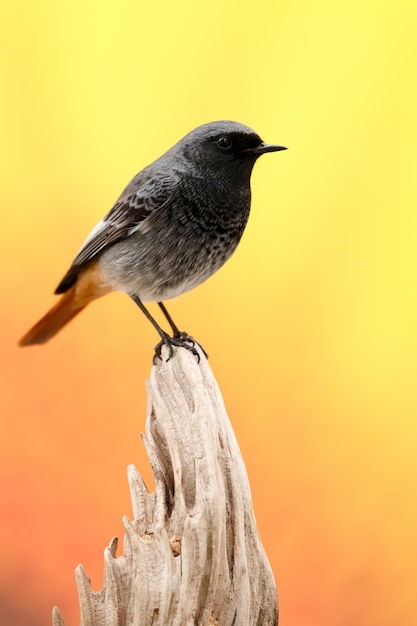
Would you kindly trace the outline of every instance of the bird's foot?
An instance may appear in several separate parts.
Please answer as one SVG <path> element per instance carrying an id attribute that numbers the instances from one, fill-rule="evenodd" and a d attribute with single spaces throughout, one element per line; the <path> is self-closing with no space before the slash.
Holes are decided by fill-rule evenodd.
<path id="1" fill-rule="evenodd" d="M 188 333 L 179 331 L 177 329 L 177 331 L 174 335 L 174 337 L 186 342 L 190 343 L 192 347 L 198 346 L 198 347 L 202 352 L 207 359 L 208 359 L 208 355 L 207 353 L 201 344 L 195 341 Z"/>
<path id="2" fill-rule="evenodd" d="M 168 349 L 168 356 L 165 362 L 169 361 L 173 354 L 173 346 L 187 348 L 193 355 L 197 357 L 197 362 L 200 363 L 200 356 L 196 348 L 196 344 L 201 350 L 207 359 L 208 356 L 203 347 L 185 332 L 178 332 L 172 338 L 166 333 L 161 334 L 161 340 L 155 347 L 155 353 L 153 359 L 154 366 L 162 359 L 162 348 L 165 344 Z"/>

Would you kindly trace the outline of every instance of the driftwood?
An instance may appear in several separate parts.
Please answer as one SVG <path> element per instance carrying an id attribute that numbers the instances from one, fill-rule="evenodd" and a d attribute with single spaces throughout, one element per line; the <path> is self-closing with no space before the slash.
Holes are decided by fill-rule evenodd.
<path id="1" fill-rule="evenodd" d="M 104 587 L 100 592 L 91 591 L 90 581 L 81 565 L 75 570 L 81 610 L 81 626 L 186 626 L 190 625 L 247 626 L 272 626 L 278 624 L 278 606 L 276 589 L 271 569 L 259 538 L 254 517 L 248 479 L 239 448 L 225 409 L 220 391 L 205 357 L 202 353 L 200 363 L 186 350 L 180 348 L 168 362 L 162 362 L 152 368 L 148 389 L 147 434 L 143 438 L 151 464 L 156 486 L 155 492 L 150 495 L 137 469 L 130 465 L 128 473 L 134 516 L 133 522 L 124 517 L 125 534 L 123 555 L 116 558 L 117 538 L 113 539 L 105 551 Z M 53 626 L 65 626 L 58 607 L 53 608 Z"/>

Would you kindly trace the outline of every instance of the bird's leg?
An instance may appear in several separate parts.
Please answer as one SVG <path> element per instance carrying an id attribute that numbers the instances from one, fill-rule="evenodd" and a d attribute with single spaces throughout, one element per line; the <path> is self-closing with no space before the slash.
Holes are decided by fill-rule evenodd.
<path id="1" fill-rule="evenodd" d="M 197 358 L 199 363 L 200 357 L 194 345 L 194 340 L 191 345 L 185 341 L 187 341 L 187 339 L 183 337 L 181 332 L 178 336 L 171 337 L 161 328 L 145 307 L 140 299 L 136 296 L 132 295 L 131 298 L 137 305 L 157 331 L 161 338 L 161 340 L 155 347 L 154 363 L 155 365 L 158 359 L 162 359 L 161 352 L 163 344 L 167 346 L 169 353 L 167 361 L 173 356 L 173 346 L 183 347 L 191 351 Z"/>
<path id="2" fill-rule="evenodd" d="M 194 344 L 194 340 L 186 333 L 179 330 L 166 308 L 162 301 L 157 303 L 160 308 L 172 329 L 174 338 L 180 338 L 186 340 L 191 340 Z"/>
<path id="3" fill-rule="evenodd" d="M 209 357 L 203 347 L 190 336 L 185 332 L 179 330 L 165 306 L 162 302 L 157 302 L 160 308 L 172 329 L 174 338 L 179 339 L 185 342 L 189 342 L 193 346 L 195 346 L 196 342 L 204 354 L 207 359 Z"/>

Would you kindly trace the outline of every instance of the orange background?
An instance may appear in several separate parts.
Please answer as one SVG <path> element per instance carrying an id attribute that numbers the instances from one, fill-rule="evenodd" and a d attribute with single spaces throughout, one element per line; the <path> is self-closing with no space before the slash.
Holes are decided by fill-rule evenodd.
<path id="1" fill-rule="evenodd" d="M 253 172 L 253 214 L 235 257 L 207 284 L 169 304 L 173 317 L 206 346 L 247 465 L 261 537 L 274 570 L 280 597 L 283 626 L 403 626 L 415 620 L 417 523 L 416 475 L 417 270 L 417 172 L 416 2 L 383 3 L 372 1 L 263 2 L 185 1 L 156 3 L 42 0 L 30 3 L 17 1 L 1 7 L 0 181 L 2 190 L 0 351 L 1 433 L 0 441 L 1 495 L 0 623 L 15 626 L 49 624 L 52 605 L 59 605 L 68 626 L 80 623 L 73 569 L 82 561 L 97 591 L 102 585 L 102 551 L 113 535 L 123 536 L 121 517 L 131 512 L 125 469 L 133 461 L 151 486 L 150 470 L 139 435 L 144 429 L 147 379 L 157 336 L 127 297 L 114 294 L 94 304 L 48 345 L 18 351 L 15 341 L 54 302 L 53 291 L 88 232 L 110 207 L 131 176 L 198 124 L 221 118 L 235 119 L 254 127 L 266 141 L 289 145 L 288 152 L 263 156 Z"/>

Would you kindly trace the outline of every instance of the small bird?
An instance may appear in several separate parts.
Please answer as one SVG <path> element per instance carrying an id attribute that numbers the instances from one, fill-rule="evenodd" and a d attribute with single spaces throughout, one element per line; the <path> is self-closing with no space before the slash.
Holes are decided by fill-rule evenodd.
<path id="1" fill-rule="evenodd" d="M 160 359 L 162 346 L 168 346 L 168 360 L 172 355 L 174 346 L 185 347 L 198 357 L 195 342 L 188 334 L 179 330 L 163 304 L 163 300 L 173 298 L 196 287 L 219 269 L 233 253 L 241 238 L 248 219 L 251 201 L 250 178 L 253 167 L 258 157 L 264 153 L 285 150 L 285 146 L 264 143 L 256 132 L 243 124 L 231 121 L 217 121 L 197 127 L 159 158 L 139 172 L 126 187 L 112 208 L 90 233 L 55 292 L 63 295 L 50 311 L 21 338 L 19 346 L 45 343 L 92 301 L 112 291 L 126 292 L 139 307 L 158 332 L 161 339 L 155 348 L 155 358 Z M 142 303 L 156 300 L 172 330 L 172 337 L 161 328 Z"/>

